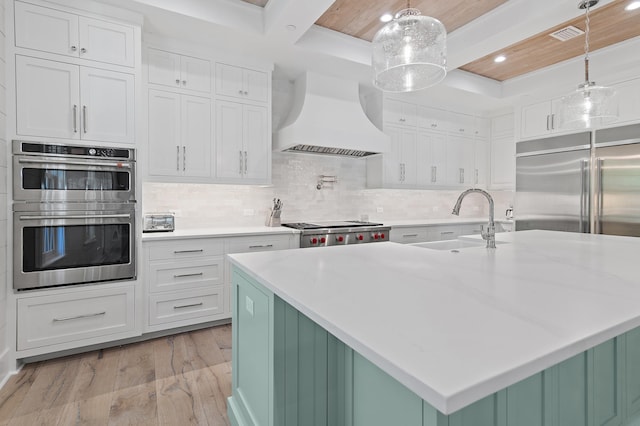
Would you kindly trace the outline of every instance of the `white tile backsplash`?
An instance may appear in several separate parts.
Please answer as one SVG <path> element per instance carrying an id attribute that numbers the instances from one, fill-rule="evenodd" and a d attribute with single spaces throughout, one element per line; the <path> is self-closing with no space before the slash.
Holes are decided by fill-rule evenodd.
<path id="1" fill-rule="evenodd" d="M 325 220 L 345 220 L 360 219 L 364 216 L 376 221 L 449 218 L 454 204 L 461 191 L 373 189 L 366 189 L 366 160 L 335 157 L 273 152 L 272 186 L 156 183 L 143 183 L 143 212 L 172 211 L 176 213 L 176 227 L 180 229 L 219 226 L 255 226 L 264 224 L 266 215 L 274 197 L 280 198 L 284 203 L 282 222 Z M 488 204 L 483 196 L 472 194 L 465 199 L 461 211 L 461 217 L 485 217 L 488 213 Z M 504 217 L 504 212 L 513 200 L 513 191 L 491 191 L 496 203 L 496 218 Z M 338 182 L 318 190 L 316 186 L 320 175 L 337 176 Z"/>

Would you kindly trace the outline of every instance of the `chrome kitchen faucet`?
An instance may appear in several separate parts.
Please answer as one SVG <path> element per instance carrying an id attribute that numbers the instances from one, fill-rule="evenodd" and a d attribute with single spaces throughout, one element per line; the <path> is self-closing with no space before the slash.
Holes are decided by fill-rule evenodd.
<path id="1" fill-rule="evenodd" d="M 484 229 L 481 234 L 483 239 L 487 241 L 486 248 L 496 249 L 495 238 L 494 209 L 494 201 L 489 193 L 481 189 L 472 188 L 462 192 L 458 198 L 456 203 L 453 209 L 452 214 L 459 215 L 461 204 L 465 196 L 471 193 L 479 193 L 485 196 L 489 203 L 489 219 L 488 228 L 485 232 Z"/>

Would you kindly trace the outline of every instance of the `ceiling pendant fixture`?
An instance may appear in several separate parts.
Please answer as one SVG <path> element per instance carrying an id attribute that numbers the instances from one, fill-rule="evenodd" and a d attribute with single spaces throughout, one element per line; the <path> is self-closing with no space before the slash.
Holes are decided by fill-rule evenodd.
<path id="1" fill-rule="evenodd" d="M 411 7 L 407 0 L 407 8 L 398 12 L 393 20 L 389 22 L 376 33 L 372 42 L 372 63 L 374 71 L 374 85 L 383 91 L 394 92 L 407 92 L 419 90 L 432 86 L 443 80 L 446 75 L 446 29 L 440 21 L 432 17 L 422 16 L 419 10 Z"/>
<path id="2" fill-rule="evenodd" d="M 618 106 L 615 97 L 615 89 L 601 86 L 589 80 L 589 43 L 590 21 L 589 14 L 590 8 L 596 5 L 600 0 L 582 0 L 579 4 L 579 9 L 585 9 L 586 22 L 585 37 L 585 57 L 584 61 L 585 73 L 585 82 L 579 85 L 577 90 L 561 98 L 558 118 L 560 128 L 570 129 L 593 128 L 616 121 L 618 117 Z"/>

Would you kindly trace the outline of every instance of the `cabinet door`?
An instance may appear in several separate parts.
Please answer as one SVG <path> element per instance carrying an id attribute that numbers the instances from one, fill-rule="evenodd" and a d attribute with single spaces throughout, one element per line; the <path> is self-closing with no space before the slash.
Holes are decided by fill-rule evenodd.
<path id="1" fill-rule="evenodd" d="M 466 186 L 473 185 L 475 181 L 475 139 L 455 136 L 449 136 L 447 140 L 447 184 L 457 186 Z"/>
<path id="2" fill-rule="evenodd" d="M 194 90 L 204 92 L 210 92 L 211 82 L 210 61 L 187 56 L 181 56 L 181 86 L 186 89 Z"/>
<path id="3" fill-rule="evenodd" d="M 516 166 L 515 157 L 515 142 L 512 137 L 492 139 L 491 144 L 491 155 L 490 172 L 491 176 L 490 183 L 490 187 L 494 189 L 515 189 L 515 183 Z"/>
<path id="4" fill-rule="evenodd" d="M 79 67 L 74 65 L 16 55 L 17 126 L 17 133 L 21 135 L 55 137 L 73 139 L 80 139 L 79 118 L 80 101 L 79 90 Z"/>
<path id="5" fill-rule="evenodd" d="M 159 84 L 174 87 L 179 87 L 181 83 L 181 60 L 180 55 L 150 48 L 148 51 L 148 77 L 149 83 Z"/>
<path id="6" fill-rule="evenodd" d="M 133 27 L 122 25 L 80 16 L 79 21 L 80 47 L 80 58 L 95 61 L 118 65 L 133 67 L 135 65 L 134 38 L 134 34 Z"/>
<path id="7" fill-rule="evenodd" d="M 441 131 L 449 130 L 451 126 L 450 115 L 448 111 L 435 108 L 421 106 L 418 110 L 418 122 L 417 120 L 418 127 L 422 128 L 426 130 Z"/>
<path id="8" fill-rule="evenodd" d="M 402 133 L 401 152 L 401 156 L 403 167 L 403 171 L 402 183 L 408 185 L 415 185 L 417 180 L 417 162 L 416 158 L 417 146 L 417 132 L 413 130 L 403 130 Z"/>
<path id="9" fill-rule="evenodd" d="M 488 396 L 450 415 L 448 421 L 448 426 L 503 426 L 512 425 L 525 426 L 521 423 L 507 423 L 504 415 L 505 397 L 503 391 L 489 396 Z"/>
<path id="10" fill-rule="evenodd" d="M 551 103 L 548 101 L 544 101 L 539 103 L 522 107 L 521 134 L 521 138 L 528 138 L 546 135 L 551 131 Z"/>
<path id="11" fill-rule="evenodd" d="M 26 48 L 63 55 L 79 57 L 78 25 L 78 17 L 72 14 L 21 2 L 15 2 L 15 40 L 16 46 Z"/>
<path id="12" fill-rule="evenodd" d="M 134 124 L 135 109 L 134 100 L 134 75 L 91 68 L 81 67 L 80 72 L 81 102 L 81 139 L 112 142 L 135 143 Z"/>
<path id="13" fill-rule="evenodd" d="M 255 101 L 264 102 L 268 101 L 268 87 L 269 89 L 267 74 L 266 72 L 247 69 L 243 69 L 244 93 L 246 99 Z"/>
<path id="14" fill-rule="evenodd" d="M 627 361 L 626 364 L 626 413 L 628 418 L 632 418 L 640 413 L 640 362 L 637 361 L 640 360 L 640 327 L 633 330 L 625 334 L 626 345 L 625 356 Z"/>
<path id="15" fill-rule="evenodd" d="M 618 122 L 640 121 L 640 79 L 636 79 L 634 80 L 628 81 L 614 86 L 617 93 L 619 109 L 619 118 Z"/>
<path id="16" fill-rule="evenodd" d="M 243 91 L 244 93 L 243 80 L 243 69 L 239 67 L 218 63 L 216 65 L 216 93 L 221 95 L 244 98 Z"/>
<path id="17" fill-rule="evenodd" d="M 417 184 L 422 186 L 439 185 L 445 184 L 446 154 L 446 138 L 445 134 L 436 132 L 422 132 L 418 134 L 418 140 L 416 153 L 417 169 Z"/>
<path id="18" fill-rule="evenodd" d="M 489 144 L 486 139 L 476 139 L 475 144 L 475 168 L 474 185 L 484 188 L 487 186 L 488 163 L 488 159 L 489 153 L 488 154 Z"/>
<path id="19" fill-rule="evenodd" d="M 262 180 L 264 181 L 269 179 L 269 171 L 271 147 L 270 139 L 268 133 L 267 112 L 267 108 L 258 106 L 245 105 L 243 108 L 243 134 L 244 152 L 243 171 L 245 178 Z"/>
<path id="20" fill-rule="evenodd" d="M 385 184 L 399 185 L 402 181 L 401 147 L 403 129 L 394 127 L 386 127 L 385 132 L 390 138 L 390 146 L 388 151 L 383 154 L 384 180 Z"/>
<path id="21" fill-rule="evenodd" d="M 211 114 L 210 99 L 183 95 L 181 97 L 181 125 L 182 157 L 182 170 L 183 174 L 194 177 L 207 177 L 211 176 Z"/>
<path id="22" fill-rule="evenodd" d="M 417 120 L 417 106 L 409 103 L 391 99 L 386 99 L 384 102 L 385 105 L 384 110 L 384 121 L 391 124 L 407 126 L 416 126 Z"/>
<path id="23" fill-rule="evenodd" d="M 217 101 L 216 106 L 216 175 L 219 178 L 230 178 L 239 179 L 243 177 L 244 163 L 244 156 L 242 140 L 243 138 L 243 105 L 238 103 L 225 101 Z"/>
<path id="24" fill-rule="evenodd" d="M 149 90 L 149 130 L 148 170 L 150 176 L 177 176 L 181 174 L 180 152 L 181 146 L 180 122 L 181 118 L 180 107 L 180 95 L 173 93 L 154 90 Z"/>
<path id="25" fill-rule="evenodd" d="M 450 113 L 450 126 L 449 130 L 454 134 L 461 136 L 472 137 L 474 136 L 475 128 L 475 117 L 469 115 L 456 113 Z"/>
<path id="26" fill-rule="evenodd" d="M 622 362 L 623 358 L 620 338 L 614 338 L 603 343 L 590 350 L 593 366 L 591 370 L 593 377 L 592 381 L 593 385 L 593 426 L 614 426 L 621 425 L 623 417 L 622 408 L 622 378 L 623 369 Z"/>

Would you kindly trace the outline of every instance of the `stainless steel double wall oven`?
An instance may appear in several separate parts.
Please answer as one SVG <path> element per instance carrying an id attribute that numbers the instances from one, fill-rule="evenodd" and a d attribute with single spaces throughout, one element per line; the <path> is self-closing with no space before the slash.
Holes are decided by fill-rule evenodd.
<path id="1" fill-rule="evenodd" d="M 51 144 L 22 141 L 13 141 L 13 224 L 14 237 L 13 288 L 20 290 L 127 279 L 133 279 L 136 275 L 135 250 L 135 187 L 135 151 L 130 149 Z"/>

